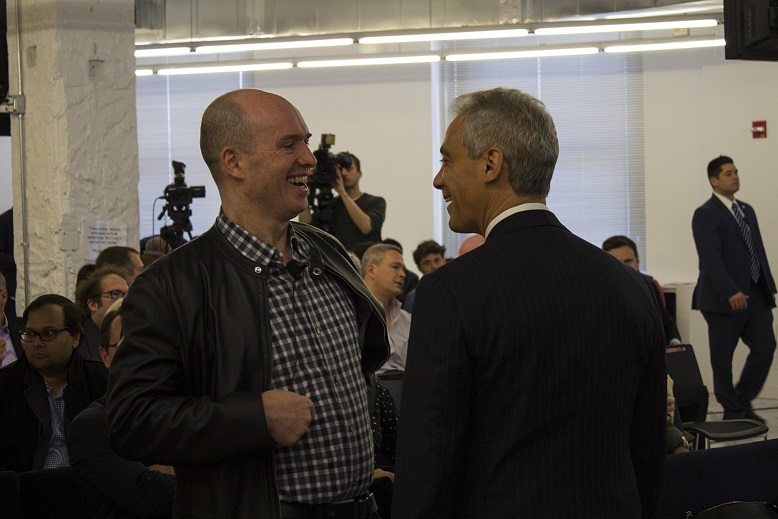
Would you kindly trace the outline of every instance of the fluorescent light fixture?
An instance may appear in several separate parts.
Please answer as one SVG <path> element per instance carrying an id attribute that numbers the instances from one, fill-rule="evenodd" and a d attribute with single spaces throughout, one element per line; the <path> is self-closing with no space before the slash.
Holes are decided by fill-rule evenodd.
<path id="1" fill-rule="evenodd" d="M 136 69 L 135 72 L 136 77 L 149 76 L 153 75 L 154 73 L 152 69 Z"/>
<path id="2" fill-rule="evenodd" d="M 143 49 L 136 49 L 134 53 L 136 58 L 153 57 L 160 57 L 179 56 L 186 55 L 191 53 L 191 47 L 155 47 L 157 48 Z"/>
<path id="3" fill-rule="evenodd" d="M 454 62 L 463 61 L 495 60 L 506 59 L 534 58 L 545 57 L 565 56 L 588 55 L 600 53 L 598 47 L 576 47 L 574 48 L 536 49 L 521 51 L 486 52 L 465 54 L 452 54 L 445 57 L 446 61 L 450 61 Z"/>
<path id="4" fill-rule="evenodd" d="M 711 39 L 707 40 L 678 41 L 676 42 L 672 41 L 664 43 L 639 43 L 627 45 L 616 45 L 605 47 L 603 52 L 610 53 L 641 52 L 699 48 L 720 47 L 725 45 L 725 39 Z"/>
<path id="5" fill-rule="evenodd" d="M 223 45 L 208 45 L 196 47 L 195 50 L 198 54 L 215 54 L 270 50 L 308 48 L 315 48 L 352 45 L 354 42 L 354 38 L 329 38 L 331 39 L 307 40 L 273 41 Z"/>
<path id="6" fill-rule="evenodd" d="M 315 68 L 332 67 L 355 66 L 381 65 L 400 64 L 429 63 L 437 62 L 441 60 L 440 56 L 434 55 L 421 55 L 419 56 L 409 56 L 389 57 L 367 58 L 341 59 L 333 59 L 313 61 L 301 61 L 297 63 L 297 67 L 304 68 Z"/>
<path id="7" fill-rule="evenodd" d="M 376 36 L 368 36 L 357 39 L 359 44 L 382 44 L 433 41 L 467 40 L 503 38 L 521 37 L 529 34 L 528 29 L 510 29 L 508 30 L 500 30 L 466 31 L 439 33 L 428 33 Z"/>
<path id="8" fill-rule="evenodd" d="M 157 70 L 157 75 L 181 75 L 236 72 L 274 70 L 287 69 L 292 69 L 293 64 L 289 62 L 280 62 L 278 63 L 246 64 L 211 66 L 190 67 L 172 68 L 165 68 Z"/>
<path id="9" fill-rule="evenodd" d="M 715 27 L 719 22 L 715 19 L 699 19 L 695 20 L 689 20 L 641 23 L 606 24 L 598 25 L 588 25 L 557 27 L 548 27 L 538 28 L 533 31 L 536 36 L 564 35 L 619 32 L 680 29 L 689 28 Z"/>
<path id="10" fill-rule="evenodd" d="M 709 6 L 691 7 L 682 5 L 675 8 L 669 6 L 664 10 L 653 10 L 649 9 L 635 13 L 621 13 L 603 17 L 607 20 L 622 19 L 629 19 L 666 16 L 675 16 L 706 12 L 721 11 L 721 4 L 714 6 Z"/>

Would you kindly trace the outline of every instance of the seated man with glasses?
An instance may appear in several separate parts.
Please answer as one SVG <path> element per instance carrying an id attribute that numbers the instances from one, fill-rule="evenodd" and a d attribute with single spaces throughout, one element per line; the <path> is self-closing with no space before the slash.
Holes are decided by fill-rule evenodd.
<path id="1" fill-rule="evenodd" d="M 72 419 L 93 401 L 105 393 L 107 380 L 107 371 L 101 362 L 85 359 L 75 353 L 81 338 L 81 313 L 77 305 L 61 295 L 49 294 L 38 297 L 28 306 L 23 315 L 24 328 L 20 332 L 24 353 L 15 363 L 0 369 L 0 470 L 24 471 L 69 466 L 65 435 Z"/>
<path id="2" fill-rule="evenodd" d="M 123 298 L 128 289 L 128 284 L 124 270 L 119 267 L 109 264 L 98 268 L 85 280 L 77 285 L 76 292 L 76 301 L 81 305 L 83 312 L 83 335 L 79 349 L 82 356 L 90 359 L 101 360 L 99 349 L 101 344 L 100 327 L 105 314 L 110 306 L 117 300 Z"/>
<path id="3" fill-rule="evenodd" d="M 131 518 L 171 517 L 176 479 L 172 468 L 155 465 L 148 467 L 143 462 L 130 460 L 120 457 L 110 445 L 106 420 L 106 398 L 102 395 L 72 421 L 67 434 L 68 451 L 71 463 L 83 501 L 91 517 L 110 518 Z M 111 361 L 122 339 L 122 319 L 119 313 L 122 305 L 122 298 L 110 306 L 102 321 L 100 354 L 106 367 L 110 367 Z"/>

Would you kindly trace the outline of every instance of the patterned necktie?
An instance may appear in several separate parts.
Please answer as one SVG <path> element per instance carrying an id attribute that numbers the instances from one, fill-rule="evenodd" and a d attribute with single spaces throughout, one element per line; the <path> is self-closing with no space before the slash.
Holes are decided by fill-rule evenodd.
<path id="1" fill-rule="evenodd" d="M 754 283 L 757 283 L 760 277 L 760 265 L 755 250 L 750 228 L 746 222 L 737 204 L 733 202 L 731 207 L 736 219 L 742 236 L 748 248 L 751 257 L 750 268 L 750 276 Z"/>

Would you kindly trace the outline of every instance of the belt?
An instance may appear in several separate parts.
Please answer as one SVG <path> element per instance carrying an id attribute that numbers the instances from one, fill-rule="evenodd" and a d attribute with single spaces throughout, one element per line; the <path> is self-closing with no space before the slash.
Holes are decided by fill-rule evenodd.
<path id="1" fill-rule="evenodd" d="M 373 513 L 377 512 L 378 508 L 372 493 L 352 499 L 330 503 L 310 505 L 312 504 L 304 504 L 281 502 L 281 514 L 283 519 L 368 519 Z"/>

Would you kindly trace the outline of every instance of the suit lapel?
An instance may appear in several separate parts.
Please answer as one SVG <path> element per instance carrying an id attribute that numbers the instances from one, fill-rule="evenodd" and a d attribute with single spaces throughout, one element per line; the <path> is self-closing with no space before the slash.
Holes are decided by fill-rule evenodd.
<path id="1" fill-rule="evenodd" d="M 745 245 L 747 246 L 745 239 L 740 229 L 737 221 L 729 208 L 724 205 L 721 200 L 714 195 L 712 195 L 710 202 L 721 214 L 727 223 Z M 738 206 L 745 215 L 745 210 L 738 202 Z"/>

